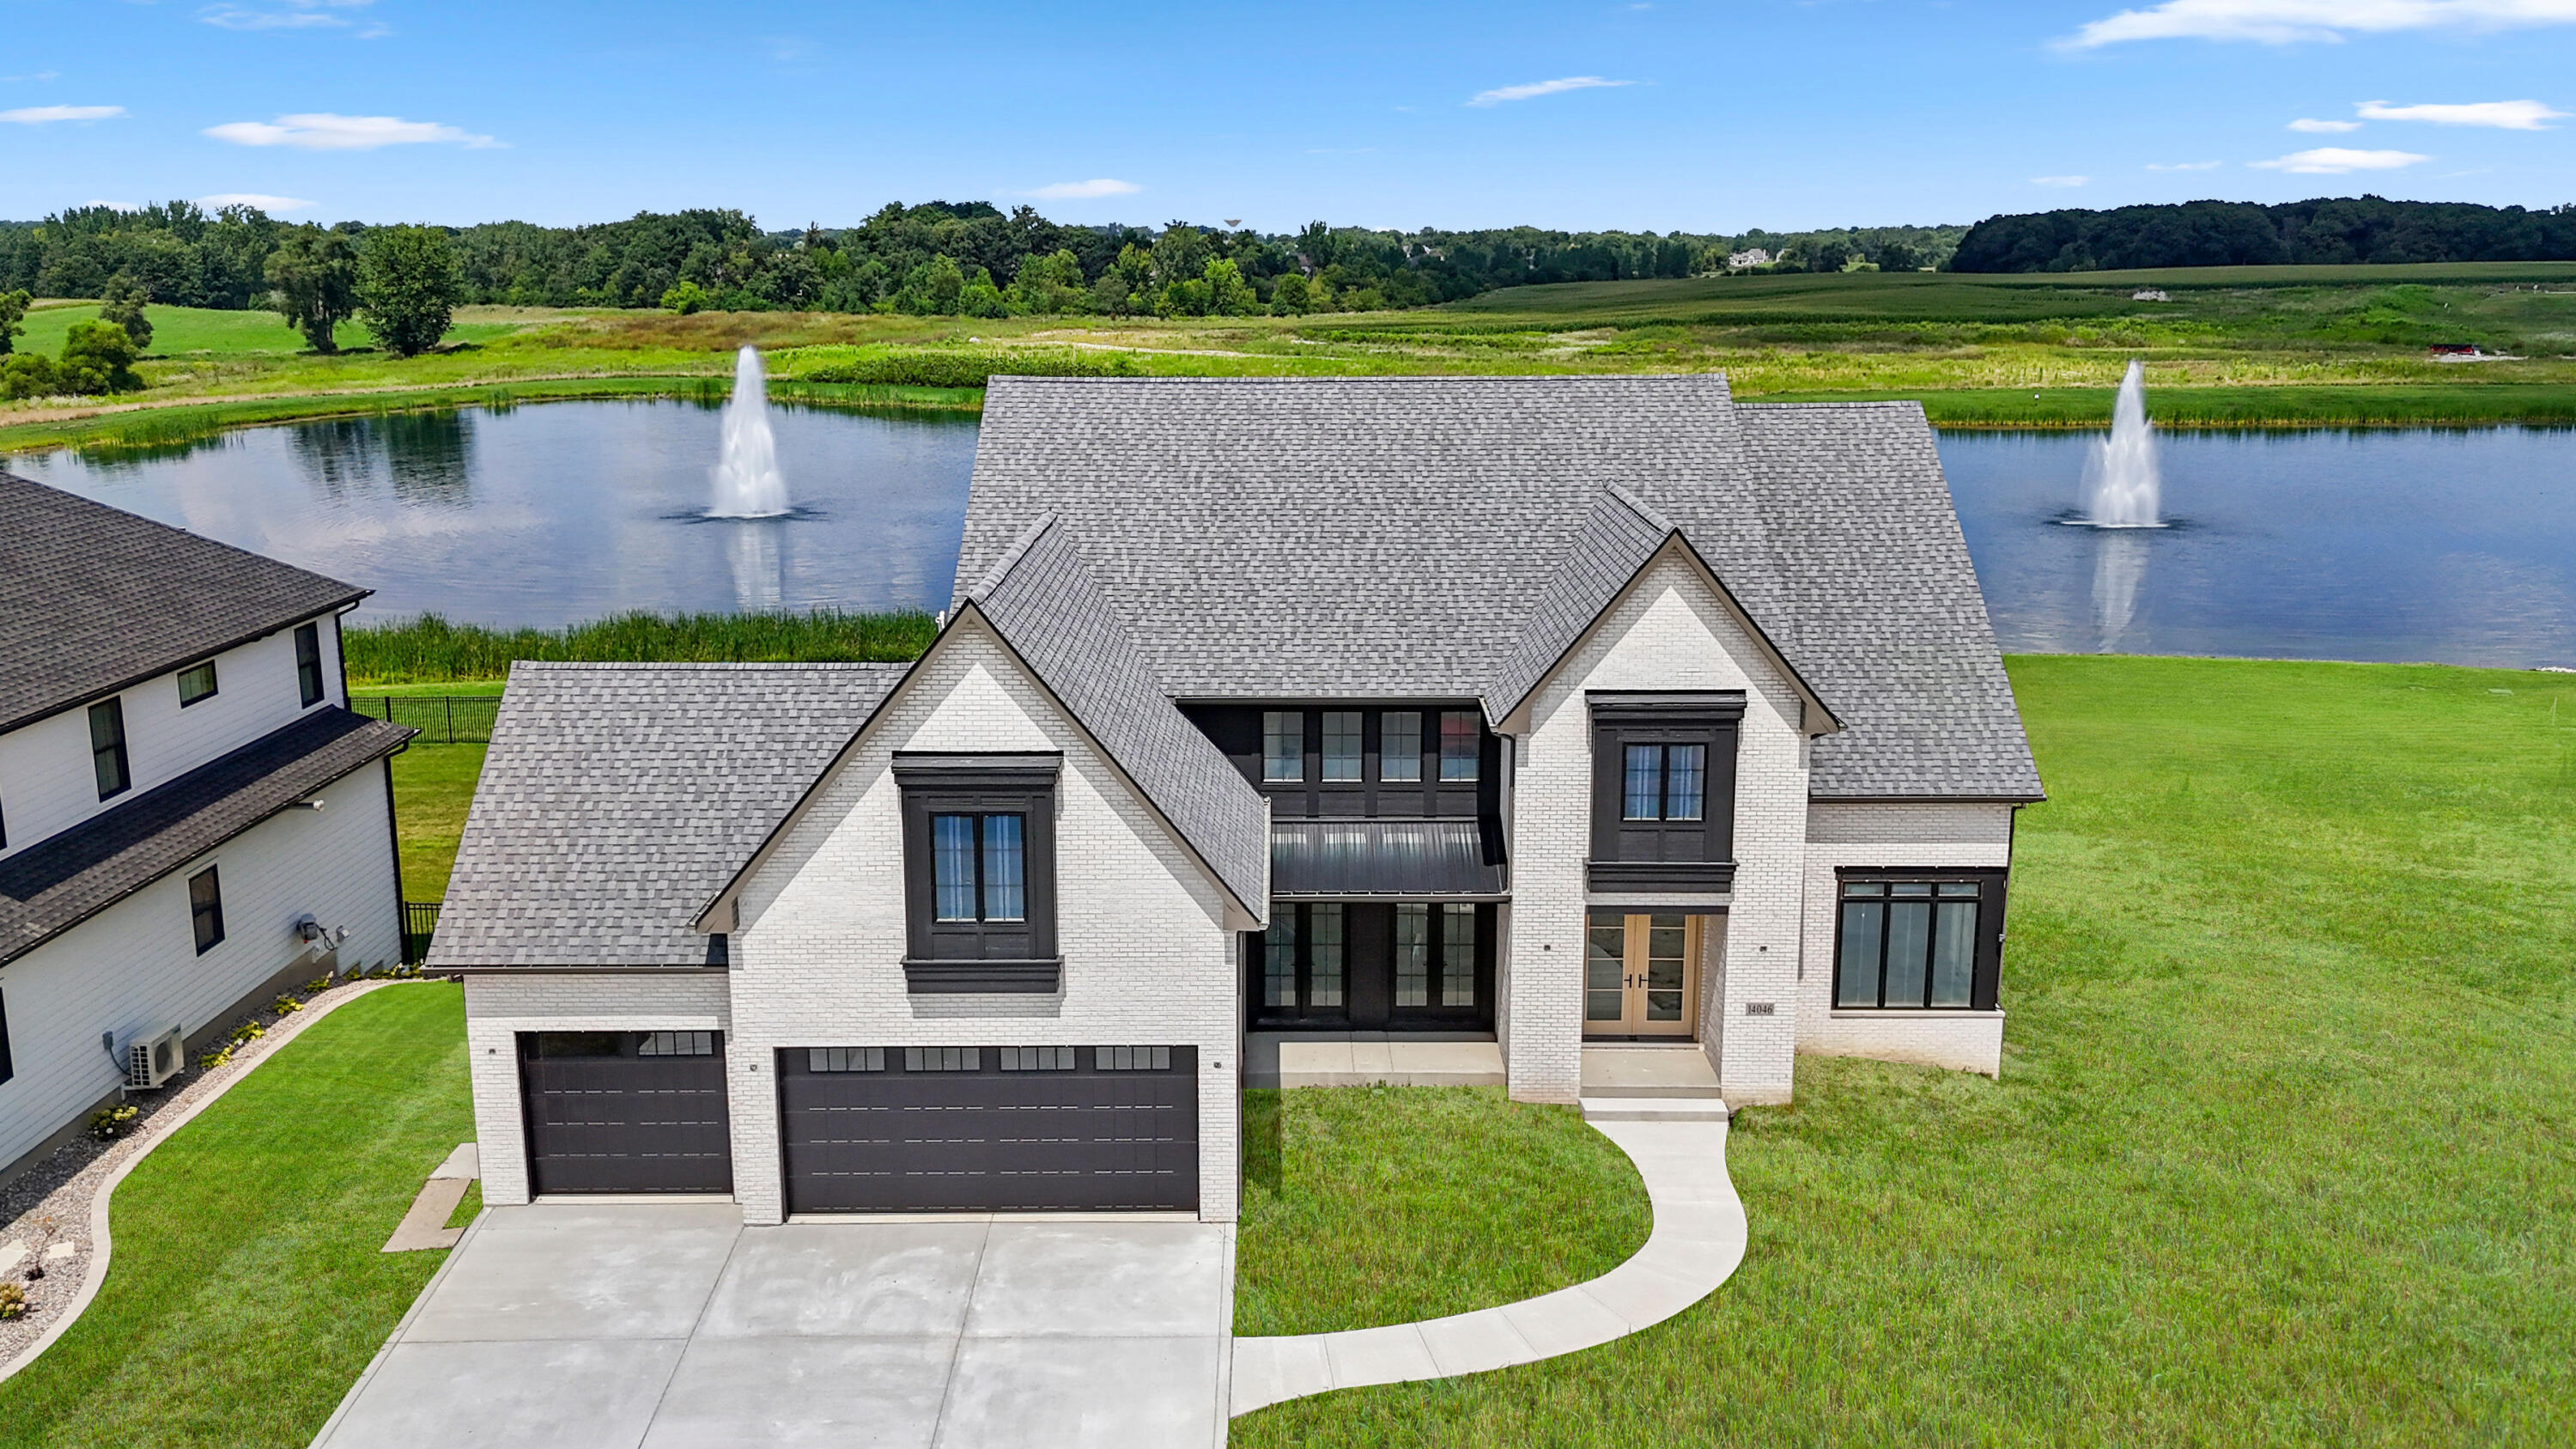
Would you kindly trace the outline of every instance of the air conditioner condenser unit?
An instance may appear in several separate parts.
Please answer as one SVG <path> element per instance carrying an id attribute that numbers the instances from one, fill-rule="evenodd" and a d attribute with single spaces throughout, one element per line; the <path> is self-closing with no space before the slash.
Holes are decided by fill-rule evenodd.
<path id="1" fill-rule="evenodd" d="M 184 1041 L 180 1029 L 174 1026 L 162 1032 L 133 1041 L 128 1048 L 129 1059 L 125 1085 L 128 1090 L 146 1090 L 159 1089 L 180 1072 L 185 1062 Z"/>

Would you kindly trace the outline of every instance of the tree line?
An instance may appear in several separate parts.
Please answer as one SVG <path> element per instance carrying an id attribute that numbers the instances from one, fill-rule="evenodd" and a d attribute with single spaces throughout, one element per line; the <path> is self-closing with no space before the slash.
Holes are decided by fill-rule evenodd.
<path id="1" fill-rule="evenodd" d="M 856 227 L 764 231 L 740 210 L 694 210 L 565 228 L 510 221 L 444 229 L 461 278 L 458 302 L 639 308 L 888 312 L 990 316 L 1032 313 L 1186 316 L 1369 310 L 1432 305 L 1515 285 L 1682 277 L 1727 271 L 1729 255 L 1761 246 L 1774 270 L 1936 266 L 1956 242 L 1960 228 L 1884 228 L 1802 233 L 1705 234 L 1555 231 L 1529 227 L 1397 232 L 1314 223 L 1293 234 L 1174 221 L 1160 228 L 1057 224 L 1023 205 L 1006 212 L 988 202 L 888 204 Z M 226 309 L 287 304 L 269 271 L 273 256 L 362 244 L 381 227 L 292 225 L 243 206 L 207 213 L 186 202 L 126 210 L 97 206 L 70 209 L 39 223 L 0 223 L 0 288 L 51 297 L 101 297 L 112 284 L 139 286 L 154 302 Z"/>
<path id="2" fill-rule="evenodd" d="M 1990 273 L 2077 271 L 2198 266 L 2576 260 L 2576 204 L 2541 210 L 2460 203 L 2397 201 L 2368 195 L 2270 205 L 2211 201 L 1995 216 L 1970 227 L 1949 264 L 1954 271 Z"/>

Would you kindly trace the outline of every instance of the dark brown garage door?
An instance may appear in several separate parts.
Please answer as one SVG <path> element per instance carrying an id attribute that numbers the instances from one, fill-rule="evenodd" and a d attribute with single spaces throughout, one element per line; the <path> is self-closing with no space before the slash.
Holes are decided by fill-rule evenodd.
<path id="1" fill-rule="evenodd" d="M 532 1192 L 541 1193 L 730 1192 L 732 1180 L 721 1032 L 576 1032 L 519 1034 L 518 1042 Z"/>
<path id="2" fill-rule="evenodd" d="M 1169 1046 L 960 1048 L 842 1047 L 784 1049 L 778 1059 L 789 1207 L 792 1212 L 991 1211 L 1195 1209 L 1198 1199 L 1198 1115 L 1194 1048 Z"/>

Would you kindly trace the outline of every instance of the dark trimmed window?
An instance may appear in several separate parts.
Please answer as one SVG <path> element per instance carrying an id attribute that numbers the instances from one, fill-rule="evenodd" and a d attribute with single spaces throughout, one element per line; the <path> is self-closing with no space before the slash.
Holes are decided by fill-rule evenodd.
<path id="1" fill-rule="evenodd" d="M 1834 1006 L 1858 1009 L 1994 1010 L 1996 1004 L 2006 876 L 2001 870 L 1846 871 L 1839 873 Z"/>
<path id="2" fill-rule="evenodd" d="M 1446 902 L 1442 903 L 1397 903 L 1394 909 L 1394 949 L 1393 1006 L 1400 1009 L 1427 1008 L 1473 1009 L 1478 1005 L 1477 908 L 1473 903 Z"/>
<path id="3" fill-rule="evenodd" d="M 1382 735 L 1379 780 L 1391 783 L 1419 783 L 1422 778 L 1422 714 L 1418 711 L 1386 711 L 1381 716 Z"/>
<path id="4" fill-rule="evenodd" d="M 180 706 L 184 708 L 218 693 L 215 661 L 209 659 L 179 671 L 176 675 Z"/>
<path id="5" fill-rule="evenodd" d="M 1478 780 L 1481 751 L 1481 720 L 1474 711 L 1442 711 L 1441 716 L 1440 777 L 1443 782 L 1472 782 Z"/>
<path id="6" fill-rule="evenodd" d="M 1356 782 L 1363 779 L 1364 743 L 1363 711 L 1327 711 L 1321 713 L 1322 730 L 1321 780 L 1329 782 Z"/>
<path id="7" fill-rule="evenodd" d="M 1053 992 L 1061 978 L 1055 934 L 1054 812 L 1060 757 L 1052 754 L 897 754 L 893 768 L 903 795 L 908 932 L 906 974 L 914 992 Z"/>
<path id="8" fill-rule="evenodd" d="M 1274 902 L 1262 949 L 1262 1002 L 1264 1015 L 1339 1015 L 1345 1012 L 1348 963 L 1347 910 L 1340 902 Z"/>
<path id="9" fill-rule="evenodd" d="M 1262 779 L 1266 782 L 1298 782 L 1304 780 L 1304 711 L 1263 711 L 1262 716 L 1263 753 L 1262 760 Z"/>
<path id="10" fill-rule="evenodd" d="M 88 718 L 98 798 L 104 800 L 126 791 L 131 784 L 126 738 L 120 699 L 113 697 L 89 706 Z"/>
<path id="11" fill-rule="evenodd" d="M 189 878 L 188 889 L 196 954 L 201 955 L 225 939 L 225 932 L 217 867 L 210 866 Z"/>
<path id="12" fill-rule="evenodd" d="M 308 707 L 321 701 L 326 693 L 317 623 L 307 623 L 296 627 L 293 634 L 301 704 Z"/>
<path id="13" fill-rule="evenodd" d="M 1743 706 L 1741 693 L 1594 693 L 1590 700 L 1595 756 L 1589 884 L 1594 888 L 1727 891 L 1732 883 L 1732 815 L 1736 748 Z"/>

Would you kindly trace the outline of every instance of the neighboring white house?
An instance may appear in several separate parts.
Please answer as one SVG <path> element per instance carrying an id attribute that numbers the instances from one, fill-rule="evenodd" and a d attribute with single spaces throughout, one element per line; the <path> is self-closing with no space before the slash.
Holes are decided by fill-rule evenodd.
<path id="1" fill-rule="evenodd" d="M 804 1213 L 937 1210 L 1237 1210 L 1244 1056 L 1255 1040 L 1398 1037 L 1487 1043 L 1517 1099 L 1577 1101 L 1587 1043 L 1697 1048 L 1730 1104 L 1786 1101 L 1797 1051 L 1859 1054 L 1995 1073 L 2002 1057 L 2000 966 L 2013 811 L 2041 791 L 1923 414 L 1914 404 L 1737 405 L 1721 377 L 1293 380 L 993 380 L 950 611 L 914 665 L 520 666 L 514 673 L 461 846 L 430 964 L 464 973 L 486 1201 L 575 1192 L 727 1191 L 755 1224 Z"/>
<path id="2" fill-rule="evenodd" d="M 1729 253 L 1726 264 L 1731 269 L 1747 269 L 1770 264 L 1775 259 L 1770 252 L 1760 247 Z"/>
<path id="3" fill-rule="evenodd" d="M 386 760 L 412 732 L 347 710 L 337 620 L 367 592 L 0 472 L 0 785 L 0 1181 L 61 1140 L 122 1089 L 136 1054 L 176 1031 L 189 1052 L 229 1026 L 242 1007 L 345 960 L 386 961 L 400 954 L 401 909 Z"/>

